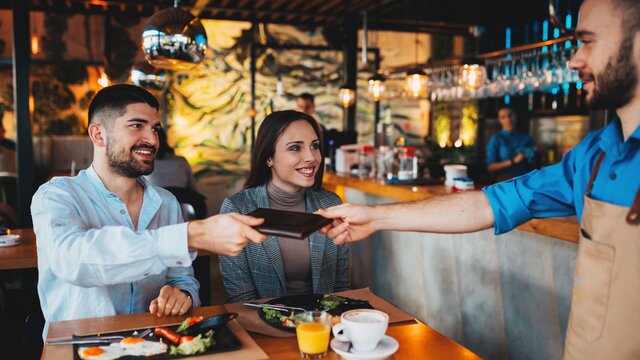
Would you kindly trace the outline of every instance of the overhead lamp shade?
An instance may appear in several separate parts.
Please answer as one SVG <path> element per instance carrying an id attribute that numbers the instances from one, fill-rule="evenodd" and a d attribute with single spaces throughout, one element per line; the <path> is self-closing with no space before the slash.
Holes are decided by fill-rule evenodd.
<path id="1" fill-rule="evenodd" d="M 405 79 L 405 89 L 408 94 L 414 98 L 423 97 L 426 95 L 427 89 L 427 82 L 428 78 L 424 71 L 420 69 L 416 69 L 407 73 Z"/>
<path id="2" fill-rule="evenodd" d="M 341 87 L 339 91 L 339 98 L 341 103 L 344 108 L 347 108 L 351 106 L 355 103 L 356 97 L 356 93 L 355 89 L 347 88 L 349 87 Z"/>
<path id="3" fill-rule="evenodd" d="M 204 28 L 200 20 L 188 12 L 175 8 L 171 8 L 160 11 L 149 18 L 142 34 L 142 49 L 146 59 L 153 67 L 161 69 L 187 70 L 196 66 L 204 59 L 207 46 L 207 36 Z"/>
<path id="4" fill-rule="evenodd" d="M 479 64 L 474 64 L 466 63 L 461 65 L 459 69 L 458 84 L 462 86 L 466 90 L 476 90 L 481 87 L 484 83 L 486 78 L 486 69 L 483 65 Z"/>
<path id="5" fill-rule="evenodd" d="M 130 77 L 131 81 L 134 85 L 153 90 L 162 90 L 167 87 L 168 81 L 165 71 L 161 69 L 154 69 L 148 62 L 140 61 L 135 64 L 131 70 Z"/>
<path id="6" fill-rule="evenodd" d="M 376 102 L 380 100 L 385 91 L 385 87 L 384 82 L 386 80 L 384 76 L 380 74 L 374 74 L 368 81 L 368 96 Z"/>

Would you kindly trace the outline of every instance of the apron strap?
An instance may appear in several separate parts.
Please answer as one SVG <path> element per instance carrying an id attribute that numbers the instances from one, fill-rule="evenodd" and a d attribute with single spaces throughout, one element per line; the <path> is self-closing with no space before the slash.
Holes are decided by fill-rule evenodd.
<path id="1" fill-rule="evenodd" d="M 636 195 L 633 203 L 630 209 L 626 218 L 626 222 L 631 225 L 636 225 L 640 224 L 640 188 L 639 188 Z"/>
<path id="2" fill-rule="evenodd" d="M 605 154 L 604 150 L 599 156 L 592 171 L 586 190 L 585 195 L 590 195 L 593 185 L 593 183 L 597 175 L 600 166 Z"/>

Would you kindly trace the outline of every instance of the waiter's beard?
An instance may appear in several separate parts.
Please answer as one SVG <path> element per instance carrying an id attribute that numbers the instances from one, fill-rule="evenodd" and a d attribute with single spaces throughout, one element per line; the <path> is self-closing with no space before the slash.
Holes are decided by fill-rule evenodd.
<path id="1" fill-rule="evenodd" d="M 626 35 L 622 42 L 618 51 L 617 55 L 610 57 L 603 71 L 599 74 L 593 74 L 594 82 L 593 93 L 590 99 L 588 99 L 588 104 L 591 109 L 617 109 L 625 106 L 634 98 L 638 82 L 638 71 L 633 56 L 633 36 Z"/>

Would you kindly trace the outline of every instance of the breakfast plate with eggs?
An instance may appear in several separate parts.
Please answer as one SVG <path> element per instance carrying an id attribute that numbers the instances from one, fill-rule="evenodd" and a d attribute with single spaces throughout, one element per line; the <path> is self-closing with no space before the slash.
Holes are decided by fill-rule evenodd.
<path id="1" fill-rule="evenodd" d="M 189 317 L 179 325 L 153 328 L 145 337 L 138 335 L 146 329 L 105 334 L 100 334 L 100 337 L 107 337 L 122 338 L 109 342 L 86 343 L 86 340 L 74 345 L 74 359 L 111 360 L 122 358 L 133 359 L 177 359 L 185 357 L 203 355 L 236 350 L 240 348 L 241 343 L 226 325 L 229 320 L 235 318 L 238 314 L 231 313 L 218 315 L 210 318 L 196 317 Z M 89 338 L 74 336 L 73 340 L 81 340 Z M 90 337 L 92 342 L 96 337 Z"/>

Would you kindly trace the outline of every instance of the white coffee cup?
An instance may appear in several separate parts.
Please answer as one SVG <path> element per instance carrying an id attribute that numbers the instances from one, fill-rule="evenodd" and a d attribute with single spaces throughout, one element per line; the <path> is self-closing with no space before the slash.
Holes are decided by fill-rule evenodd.
<path id="1" fill-rule="evenodd" d="M 375 350 L 379 342 L 385 334 L 389 320 L 388 314 L 377 310 L 367 309 L 356 309 L 345 312 L 341 315 L 341 322 L 333 326 L 332 332 L 337 340 L 345 342 L 351 342 L 352 348 L 355 352 L 370 352 Z"/>

